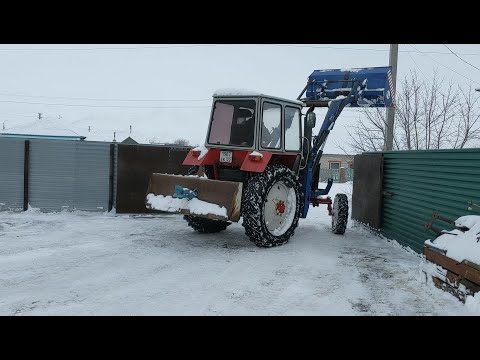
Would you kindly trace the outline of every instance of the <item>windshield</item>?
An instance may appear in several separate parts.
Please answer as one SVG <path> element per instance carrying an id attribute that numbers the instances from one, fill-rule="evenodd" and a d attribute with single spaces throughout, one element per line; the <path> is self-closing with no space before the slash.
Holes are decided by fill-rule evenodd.
<path id="1" fill-rule="evenodd" d="M 232 145 L 247 147 L 252 147 L 254 140 L 255 118 L 255 108 L 256 104 L 254 100 L 217 100 L 214 104 L 214 108 L 208 140 L 209 144 Z"/>

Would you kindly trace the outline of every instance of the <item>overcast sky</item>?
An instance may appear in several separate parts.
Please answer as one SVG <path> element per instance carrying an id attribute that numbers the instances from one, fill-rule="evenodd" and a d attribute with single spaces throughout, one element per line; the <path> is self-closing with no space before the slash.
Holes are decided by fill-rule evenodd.
<path id="1" fill-rule="evenodd" d="M 142 143 L 152 137 L 165 142 L 184 137 L 194 144 L 203 143 L 210 113 L 211 97 L 214 91 L 221 88 L 246 88 L 277 96 L 295 99 L 304 87 L 308 76 L 317 69 L 385 66 L 389 64 L 389 44 L 239 45 L 176 45 L 172 44 L 92 45 L 87 44 L 37 45 L 17 45 L 5 44 L 0 46 L 0 127 L 5 122 L 6 129 L 14 133 L 15 127 L 35 122 L 39 112 L 68 128 L 76 124 L 88 134 L 88 126 L 105 131 L 127 131 L 130 124 Z M 446 45 L 455 53 L 473 66 L 469 65 L 453 54 L 443 44 L 427 45 L 399 45 L 398 78 L 416 68 L 421 77 L 431 77 L 435 68 L 443 76 L 462 84 L 472 83 L 475 88 L 480 85 L 480 56 L 480 45 Z M 345 128 L 351 125 L 358 116 L 355 109 L 346 109 L 339 118 L 325 148 L 326 153 L 342 153 L 337 144 L 343 144 L 346 136 Z"/>

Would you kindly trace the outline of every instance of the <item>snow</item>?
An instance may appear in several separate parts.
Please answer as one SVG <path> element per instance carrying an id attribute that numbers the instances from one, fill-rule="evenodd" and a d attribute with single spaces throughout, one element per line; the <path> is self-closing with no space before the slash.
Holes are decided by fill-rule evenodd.
<path id="1" fill-rule="evenodd" d="M 456 229 L 450 231 L 439 236 L 435 239 L 425 241 L 426 244 L 446 251 L 446 256 L 460 262 L 464 260 L 467 260 L 480 265 L 480 216 L 474 215 L 459 217 L 455 222 L 457 226 L 465 226 L 469 228 L 469 230 L 464 232 Z"/>
<path id="2" fill-rule="evenodd" d="M 180 214 L 154 214 L 132 215 L 127 214 L 75 212 L 43 213 L 33 210 L 17 213 L 0 211 L 0 315 L 266 315 L 479 315 L 478 294 L 463 304 L 451 295 L 426 283 L 420 268 L 422 257 L 392 241 L 382 239 L 354 222 L 349 222 L 344 236 L 332 234 L 326 206 L 310 208 L 307 219 L 301 219 L 293 237 L 283 246 L 266 249 L 257 247 L 249 241 L 240 223 L 231 224 L 225 231 L 214 234 L 196 233 L 187 225 Z M 346 192 L 351 203 L 352 183 L 336 184 L 329 193 L 332 198 L 338 192 Z"/>
<path id="3" fill-rule="evenodd" d="M 466 215 L 468 216 L 463 216 L 458 218 L 455 222 L 456 226 L 460 226 L 459 227 L 463 226 L 467 227 L 471 229 L 472 228 L 480 223 L 480 216 L 474 215 Z"/>
<path id="4" fill-rule="evenodd" d="M 11 133 L 25 135 L 31 135 L 54 136 L 73 136 L 77 137 L 81 136 L 85 136 L 84 134 L 80 134 L 76 132 L 69 129 L 50 127 L 40 128 L 42 127 L 34 127 L 30 126 L 30 127 L 15 128 L 10 131 L 6 130 L 0 132 L 0 134 L 6 134 Z"/>
<path id="5" fill-rule="evenodd" d="M 261 156 L 259 157 L 263 158 L 263 154 L 260 153 L 256 151 L 251 152 L 249 155 L 256 156 Z"/>
<path id="6" fill-rule="evenodd" d="M 337 92 L 342 91 L 346 92 L 347 91 L 351 91 L 351 88 L 336 88 L 332 89 L 326 89 L 323 91 L 328 92 Z"/>
<path id="7" fill-rule="evenodd" d="M 346 68 L 344 69 L 340 69 L 340 71 L 349 72 L 358 72 L 362 70 L 366 70 L 363 68 Z"/>
<path id="8" fill-rule="evenodd" d="M 339 71 L 348 72 L 358 72 L 362 70 L 368 70 L 365 68 L 347 68 L 343 69 L 331 69 L 317 70 L 314 71 L 318 72 L 330 72 L 335 71 L 335 72 Z"/>
<path id="9" fill-rule="evenodd" d="M 182 175 L 188 177 L 193 177 L 203 179 L 208 179 L 208 178 L 204 173 L 202 176 L 196 175 Z"/>
<path id="10" fill-rule="evenodd" d="M 436 277 L 440 279 L 445 282 L 449 283 L 447 276 L 447 271 L 440 266 L 429 261 L 423 258 L 420 265 L 419 270 L 419 279 L 424 279 L 425 283 L 432 288 L 435 288 L 432 278 L 432 276 Z M 467 295 L 465 298 L 465 305 L 466 311 L 472 314 L 480 315 L 480 292 L 472 295 Z M 459 288 L 464 294 L 466 289 L 464 285 L 460 283 Z"/>
<path id="11" fill-rule="evenodd" d="M 465 300 L 465 306 L 473 312 L 476 313 L 480 314 L 480 293 L 477 293 L 472 296 L 467 296 Z"/>
<path id="12" fill-rule="evenodd" d="M 198 156 L 198 160 L 200 160 L 207 154 L 208 150 L 204 145 L 197 147 L 191 150 L 194 151 L 200 151 L 200 155 Z"/>
<path id="13" fill-rule="evenodd" d="M 211 214 L 221 216 L 227 218 L 227 211 L 225 207 L 210 203 L 194 198 L 190 200 L 186 198 L 181 199 L 170 196 L 156 195 L 151 193 L 147 195 L 147 202 L 153 209 L 161 211 L 172 212 L 176 212 L 182 209 L 189 210 L 193 214 L 204 215 Z"/>
<path id="14" fill-rule="evenodd" d="M 239 89 L 233 88 L 227 88 L 225 89 L 219 89 L 214 92 L 213 96 L 259 96 L 263 94 L 253 90 L 245 89 L 237 88 Z"/>

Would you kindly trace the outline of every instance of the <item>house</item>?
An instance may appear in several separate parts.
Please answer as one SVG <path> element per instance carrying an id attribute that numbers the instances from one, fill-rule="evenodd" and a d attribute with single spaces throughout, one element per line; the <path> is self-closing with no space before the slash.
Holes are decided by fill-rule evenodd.
<path id="1" fill-rule="evenodd" d="M 338 154 L 323 154 L 320 160 L 320 168 L 325 169 L 332 169 L 337 170 L 341 168 L 354 168 L 354 155 Z"/>
<path id="2" fill-rule="evenodd" d="M 120 143 L 124 144 L 133 145 L 140 144 L 131 137 L 129 136 Z"/>
<path id="3" fill-rule="evenodd" d="M 328 178 L 332 178 L 336 182 L 341 182 L 352 181 L 353 179 L 354 155 L 340 154 L 323 154 L 320 160 L 320 182 L 326 182 Z"/>

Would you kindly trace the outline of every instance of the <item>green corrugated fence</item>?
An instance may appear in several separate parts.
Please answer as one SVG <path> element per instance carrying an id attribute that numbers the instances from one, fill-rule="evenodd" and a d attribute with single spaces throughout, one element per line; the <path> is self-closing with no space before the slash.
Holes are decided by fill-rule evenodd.
<path id="1" fill-rule="evenodd" d="M 457 150 L 396 151 L 384 153 L 384 175 L 383 185 L 384 195 L 381 232 L 388 238 L 396 240 L 420 253 L 425 240 L 435 237 L 434 233 L 426 230 L 424 226 L 431 218 L 433 212 L 437 211 L 442 215 L 452 220 L 465 215 L 480 215 L 480 211 L 468 210 L 470 201 L 480 205 L 480 149 L 461 149 Z M 434 226 L 443 229 L 452 229 L 445 223 L 437 220 Z"/>

